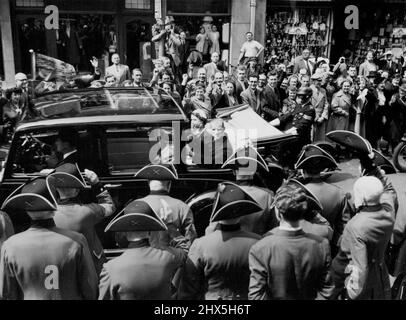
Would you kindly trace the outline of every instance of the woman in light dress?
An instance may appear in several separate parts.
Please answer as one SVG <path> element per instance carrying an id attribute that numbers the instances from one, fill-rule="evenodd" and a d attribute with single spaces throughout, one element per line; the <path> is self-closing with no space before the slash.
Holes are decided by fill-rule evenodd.
<path id="1" fill-rule="evenodd" d="M 220 34 L 216 26 L 217 25 L 213 25 L 211 29 L 211 31 L 208 36 L 211 42 L 210 53 L 211 54 L 214 52 L 218 52 L 220 55 Z"/>

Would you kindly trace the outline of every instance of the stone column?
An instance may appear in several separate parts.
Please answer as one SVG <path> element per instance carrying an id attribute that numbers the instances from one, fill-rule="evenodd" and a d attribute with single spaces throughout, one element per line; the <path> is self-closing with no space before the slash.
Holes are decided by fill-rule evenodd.
<path id="1" fill-rule="evenodd" d="M 266 29 L 265 25 L 266 11 L 266 0 L 232 0 L 231 7 L 231 24 L 230 61 L 231 65 L 236 66 L 242 44 L 245 42 L 245 33 L 249 31 L 253 32 L 255 40 L 264 45 L 265 40 L 265 35 Z"/>
<path id="2" fill-rule="evenodd" d="M 0 1 L 0 26 L 2 46 L 3 60 L 5 79 L 6 86 L 10 87 L 15 85 L 15 78 L 14 80 L 15 72 L 15 68 L 14 55 L 13 48 L 14 50 L 13 42 L 11 22 L 10 15 L 10 5 L 9 0 Z"/>

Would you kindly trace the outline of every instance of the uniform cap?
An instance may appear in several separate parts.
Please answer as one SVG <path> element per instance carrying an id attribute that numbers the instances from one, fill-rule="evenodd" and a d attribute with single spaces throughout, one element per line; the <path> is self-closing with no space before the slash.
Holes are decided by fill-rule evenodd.
<path id="1" fill-rule="evenodd" d="M 226 160 L 222 166 L 222 168 L 232 167 L 236 168 L 240 170 L 241 174 L 254 175 L 257 170 L 258 166 L 268 172 L 270 171 L 267 164 L 260 154 L 251 146 L 246 146 L 248 147 L 243 147 L 238 149 Z"/>
<path id="2" fill-rule="evenodd" d="M 105 229 L 105 232 L 109 231 L 120 232 L 145 231 L 163 231 L 168 229 L 165 224 L 159 216 L 147 202 L 140 200 L 136 200 L 129 203 L 120 214 L 115 217 L 108 225 Z M 124 215 L 119 215 L 124 212 Z"/>
<path id="3" fill-rule="evenodd" d="M 56 201 L 53 195 L 50 191 L 45 177 L 37 177 L 32 179 L 25 184 L 16 189 L 4 202 L 2 206 L 1 210 L 17 210 L 28 211 L 32 212 L 55 211 L 57 206 Z"/>
<path id="4" fill-rule="evenodd" d="M 310 169 L 314 172 L 314 169 L 320 169 L 319 173 L 320 172 L 326 169 L 337 169 L 338 165 L 333 157 L 327 152 L 318 146 L 316 145 L 311 144 L 304 146 L 295 165 L 295 169 Z"/>
<path id="5" fill-rule="evenodd" d="M 216 221 L 233 219 L 254 213 L 263 210 L 254 199 L 239 186 L 233 183 L 229 182 L 222 182 L 218 187 L 216 196 L 210 221 Z"/>
<path id="6" fill-rule="evenodd" d="M 162 181 L 167 180 L 171 181 L 176 180 L 178 179 L 178 175 L 175 167 L 171 164 L 167 165 L 159 164 L 150 164 L 142 168 L 136 173 L 134 177 L 138 179 L 154 180 L 158 180 Z"/>
<path id="7" fill-rule="evenodd" d="M 353 132 L 344 130 L 337 130 L 335 131 L 329 132 L 326 136 L 333 141 L 339 144 L 358 152 L 369 154 L 372 152 L 372 148 L 370 144 L 367 140 L 363 138 L 359 135 Z"/>
<path id="8" fill-rule="evenodd" d="M 380 169 L 384 170 L 386 174 L 393 174 L 397 172 L 396 168 L 394 166 L 390 161 L 390 160 L 377 150 L 375 149 L 373 149 L 374 155 L 375 155 L 373 161 Z"/>

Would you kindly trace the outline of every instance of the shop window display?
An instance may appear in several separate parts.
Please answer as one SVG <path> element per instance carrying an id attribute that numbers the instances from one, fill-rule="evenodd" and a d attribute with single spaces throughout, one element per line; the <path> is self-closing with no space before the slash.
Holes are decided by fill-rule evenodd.
<path id="1" fill-rule="evenodd" d="M 347 36 L 348 42 L 344 53 L 349 53 L 346 57 L 350 63 L 358 67 L 364 62 L 368 51 L 372 49 L 379 60 L 386 51 L 391 50 L 394 56 L 398 58 L 402 55 L 406 42 L 406 17 L 404 11 L 405 7 L 403 6 L 398 9 L 394 8 L 379 10 L 373 9 L 373 11 L 362 11 L 360 18 L 360 24 L 364 27 L 359 30 L 353 30 L 349 32 Z"/>
<path id="2" fill-rule="evenodd" d="M 294 58 L 300 54 L 304 48 L 308 47 L 316 60 L 319 57 L 328 57 L 330 49 L 331 41 L 332 14 L 330 9 L 324 8 L 286 8 L 270 7 L 267 12 L 267 21 L 266 30 L 267 34 L 265 54 L 265 59 L 271 68 L 275 68 L 277 64 L 282 63 L 289 66 Z"/>
<path id="3" fill-rule="evenodd" d="M 208 16 L 200 17 L 193 17 L 175 16 L 175 31 L 179 33 L 184 30 L 190 45 L 190 49 L 195 49 L 203 54 L 204 60 L 208 61 L 211 53 L 217 50 L 221 54 L 223 50 L 228 49 L 228 39 L 223 39 L 223 25 L 230 22 L 229 17 L 217 17 L 219 16 L 212 17 Z"/>
<path id="4" fill-rule="evenodd" d="M 55 30 L 56 52 L 55 57 L 72 65 L 79 71 L 89 71 L 91 68 L 88 61 L 94 56 L 100 59 L 104 55 L 110 55 L 117 51 L 118 43 L 113 15 L 100 15 L 60 14 L 60 30 Z M 19 41 L 21 48 L 21 61 L 22 69 L 29 74 L 31 66 L 29 49 L 33 49 L 37 53 L 51 55 L 50 42 L 47 43 L 47 33 L 44 26 L 44 19 L 40 18 L 27 18 L 19 21 Z"/>

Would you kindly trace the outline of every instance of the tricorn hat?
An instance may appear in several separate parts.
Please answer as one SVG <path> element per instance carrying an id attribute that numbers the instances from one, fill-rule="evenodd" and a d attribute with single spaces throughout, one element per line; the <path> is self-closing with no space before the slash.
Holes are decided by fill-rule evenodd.
<path id="1" fill-rule="evenodd" d="M 333 157 L 327 152 L 318 146 L 313 144 L 308 145 L 304 146 L 295 165 L 295 169 L 305 169 L 319 168 L 320 172 L 326 169 L 337 169 L 338 165 Z M 313 164 L 318 167 L 312 167 L 312 163 Z"/>
<path id="2" fill-rule="evenodd" d="M 317 141 L 312 144 L 320 148 L 326 152 L 331 156 L 337 161 L 337 151 L 334 144 L 331 143 L 326 141 Z"/>
<path id="3" fill-rule="evenodd" d="M 32 179 L 26 183 L 15 190 L 4 202 L 0 210 L 20 210 L 33 212 L 46 211 L 55 211 L 57 206 L 56 201 L 54 197 L 50 191 L 47 182 L 46 177 L 37 177 Z"/>
<path id="4" fill-rule="evenodd" d="M 160 164 L 150 164 L 142 168 L 136 173 L 134 177 L 139 179 L 154 180 L 160 180 L 162 181 L 167 180 L 171 181 L 176 180 L 178 179 L 178 175 L 175 167 L 171 164 L 164 164 L 166 165 Z"/>
<path id="5" fill-rule="evenodd" d="M 233 219 L 254 213 L 262 210 L 258 203 L 247 193 L 239 186 L 233 183 L 229 182 L 224 182 L 219 184 L 210 220 L 212 222 L 223 220 Z"/>
<path id="6" fill-rule="evenodd" d="M 54 172 L 47 177 L 48 181 L 49 179 L 48 184 L 53 187 L 66 188 L 70 188 L 83 189 L 91 187 L 87 185 L 77 165 L 78 164 L 66 163 L 55 168 Z"/>
<path id="7" fill-rule="evenodd" d="M 160 217 L 147 202 L 140 200 L 136 200 L 129 203 L 124 209 L 124 215 L 118 215 L 109 223 L 105 229 L 105 232 L 109 231 L 120 232 L 143 231 L 163 231 L 168 229 L 165 224 Z"/>
<path id="8" fill-rule="evenodd" d="M 238 149 L 226 160 L 222 166 L 222 168 L 233 167 L 240 170 L 241 174 L 254 175 L 257 170 L 257 165 L 263 169 L 267 172 L 270 172 L 267 164 L 263 158 L 254 148 L 250 146 L 246 146 Z"/>
<path id="9" fill-rule="evenodd" d="M 393 174 L 397 172 L 396 168 L 394 166 L 390 161 L 390 160 L 377 150 L 375 149 L 373 149 L 374 155 L 375 155 L 373 161 L 376 165 L 380 167 L 380 169 L 385 171 L 386 174 Z"/>
<path id="10" fill-rule="evenodd" d="M 337 163 L 335 161 L 332 157 L 323 155 L 314 155 L 305 158 L 301 161 L 295 164 L 295 168 L 298 169 L 302 169 L 306 171 L 314 171 L 321 172 L 326 169 L 337 169 L 338 167 Z"/>
<path id="11" fill-rule="evenodd" d="M 358 152 L 369 154 L 372 152 L 372 148 L 370 144 L 367 140 L 363 138 L 359 135 L 353 132 L 344 130 L 337 130 L 335 131 L 329 132 L 326 136 L 333 141 L 339 144 Z"/>

